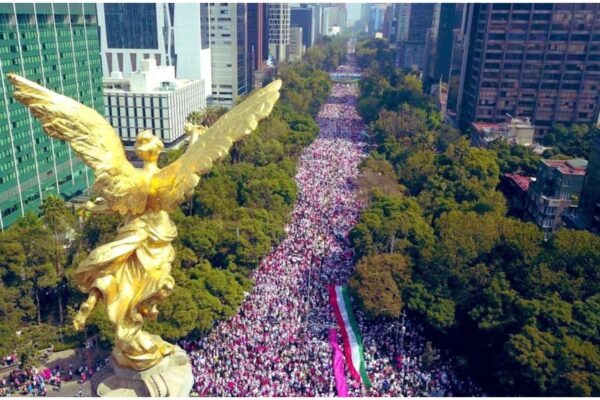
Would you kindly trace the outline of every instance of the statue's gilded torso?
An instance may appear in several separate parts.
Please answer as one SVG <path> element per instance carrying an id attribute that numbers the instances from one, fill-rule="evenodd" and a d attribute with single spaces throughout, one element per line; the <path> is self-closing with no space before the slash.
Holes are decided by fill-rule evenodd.
<path id="1" fill-rule="evenodd" d="M 143 370 L 151 367 L 173 348 L 158 336 L 148 334 L 142 330 L 143 318 L 156 318 L 158 314 L 156 304 L 172 292 L 175 283 L 170 274 L 175 253 L 171 244 L 177 234 L 177 230 L 166 211 L 150 211 L 140 216 L 128 217 L 118 229 L 116 239 L 93 250 L 79 266 L 73 277 L 75 282 L 83 292 L 89 293 L 94 303 L 100 299 L 104 302 L 109 319 L 116 327 L 116 346 L 113 354 L 119 365 L 137 370 Z M 88 312 L 93 308 L 92 303 L 80 311 L 84 323 Z"/>

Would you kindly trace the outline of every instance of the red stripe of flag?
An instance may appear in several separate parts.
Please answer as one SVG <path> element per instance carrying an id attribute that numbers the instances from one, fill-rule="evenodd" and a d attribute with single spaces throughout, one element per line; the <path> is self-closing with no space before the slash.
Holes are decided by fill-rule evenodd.
<path id="1" fill-rule="evenodd" d="M 339 309 L 339 305 L 337 301 L 337 294 L 334 285 L 329 285 L 328 288 L 330 296 L 330 303 L 333 308 L 338 324 L 340 327 L 343 338 L 344 344 L 344 351 L 347 365 L 350 373 L 357 381 L 362 382 L 360 374 L 355 369 L 352 361 L 352 357 L 348 334 L 342 317 Z"/>

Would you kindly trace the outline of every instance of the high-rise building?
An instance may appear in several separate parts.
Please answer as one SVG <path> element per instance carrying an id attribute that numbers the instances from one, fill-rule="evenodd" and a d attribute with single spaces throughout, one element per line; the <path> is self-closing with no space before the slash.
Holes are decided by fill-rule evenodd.
<path id="1" fill-rule="evenodd" d="M 423 65 L 424 81 L 428 87 L 431 83 L 431 78 L 435 76 L 435 64 L 437 57 L 439 30 L 441 11 L 442 4 L 434 4 L 431 25 L 426 31 L 425 60 Z M 439 77 L 433 81 L 438 83 Z"/>
<path id="2" fill-rule="evenodd" d="M 290 37 L 290 3 L 268 3 L 269 45 L 269 55 L 276 63 L 287 58 L 286 52 Z"/>
<path id="3" fill-rule="evenodd" d="M 596 137 L 592 143 L 592 148 L 589 157 L 586 175 L 581 194 L 577 215 L 579 222 L 579 227 L 588 229 L 597 234 L 600 234 L 600 138 Z"/>
<path id="4" fill-rule="evenodd" d="M 212 65 L 212 97 L 213 104 L 225 106 L 232 106 L 238 97 L 248 92 L 248 74 L 246 48 L 247 50 L 246 25 L 246 5 L 242 3 L 211 3 L 210 9 L 211 39 Z"/>
<path id="5" fill-rule="evenodd" d="M 108 76 L 115 71 L 120 71 L 126 76 L 138 70 L 143 59 L 155 58 L 158 65 L 172 65 L 173 63 L 170 59 L 172 53 L 171 48 L 175 44 L 170 41 L 169 30 L 170 10 L 166 3 L 98 3 L 98 20 L 100 28 L 103 60 L 103 68 L 104 76 Z"/>
<path id="6" fill-rule="evenodd" d="M 323 35 L 327 36 L 336 34 L 342 32 L 346 30 L 347 12 L 345 4 L 333 4 L 322 8 L 321 27 L 321 31 Z"/>
<path id="7" fill-rule="evenodd" d="M 462 14 L 462 10 L 465 4 L 447 3 L 440 4 L 439 22 L 437 25 L 437 32 L 435 42 L 435 52 L 430 58 L 429 63 L 428 80 L 435 82 L 442 80 L 449 83 L 450 72 L 454 39 L 454 30 L 461 28 Z"/>
<path id="8" fill-rule="evenodd" d="M 83 193 L 93 182 L 93 173 L 71 150 L 67 143 L 49 138 L 26 108 L 12 98 L 13 87 L 6 78 L 7 73 L 13 72 L 74 99 L 104 114 L 102 91 L 102 71 L 95 4 L 81 3 L 2 3 L 0 9 L 0 155 L 0 228 L 4 229 L 27 211 L 37 212 L 42 201 L 50 194 L 57 194 L 68 199 Z"/>
<path id="9" fill-rule="evenodd" d="M 464 51 L 464 45 L 467 28 L 467 19 L 468 7 L 464 4 L 456 4 L 455 13 L 455 28 L 453 29 L 452 36 L 451 54 L 449 64 L 449 70 L 448 75 L 449 77 L 460 76 Z M 440 67 L 439 70 L 443 72 L 444 68 Z"/>
<path id="10" fill-rule="evenodd" d="M 128 77 L 123 77 L 120 72 L 114 72 L 112 77 L 103 79 L 105 111 L 107 118 L 118 133 L 129 155 L 133 153 L 137 135 L 144 130 L 149 130 L 163 141 L 166 149 L 171 148 L 179 144 L 185 136 L 184 131 L 184 125 L 188 116 L 192 112 L 205 108 L 204 82 L 200 80 L 183 80 L 175 78 L 175 71 L 173 66 L 157 66 L 154 58 L 143 60 L 139 71 L 131 73 Z"/>
<path id="11" fill-rule="evenodd" d="M 288 56 L 288 61 L 297 61 L 301 59 L 304 52 L 304 47 L 302 41 L 303 35 L 303 31 L 302 27 L 292 27 L 290 30 L 290 43 L 287 50 Z"/>
<path id="12" fill-rule="evenodd" d="M 315 42 L 322 38 L 323 34 L 322 29 L 321 31 L 322 25 L 322 11 L 323 9 L 321 5 L 317 4 L 312 4 L 311 7 L 313 10 L 313 22 L 314 40 Z"/>
<path id="13" fill-rule="evenodd" d="M 393 4 L 394 9 L 395 29 L 390 32 L 390 42 L 395 46 L 398 41 L 403 41 L 408 39 L 408 31 L 410 24 L 410 4 L 406 3 L 399 4 Z"/>
<path id="14" fill-rule="evenodd" d="M 370 37 L 375 37 L 377 33 L 383 33 L 383 28 L 384 20 L 386 5 L 384 4 L 371 4 L 370 7 L 369 17 L 368 24 L 368 32 Z"/>
<path id="15" fill-rule="evenodd" d="M 211 63 L 209 9 L 208 3 L 98 3 L 98 21 L 100 32 L 103 67 L 103 75 L 108 78 L 115 71 L 122 72 L 125 77 L 139 70 L 143 60 L 153 58 L 159 66 L 175 66 L 176 78 L 202 80 L 206 83 L 205 93 L 210 99 L 211 75 Z"/>
<path id="16" fill-rule="evenodd" d="M 170 59 L 175 69 L 175 75 L 177 79 L 194 80 L 203 80 L 205 85 L 204 91 L 208 102 L 211 96 L 212 78 L 211 26 L 210 19 L 210 9 L 208 3 L 170 3 L 168 8 L 170 26 L 169 31 L 170 41 L 175 44 L 170 50 L 171 54 Z"/>
<path id="17" fill-rule="evenodd" d="M 447 72 L 448 80 L 448 88 L 449 94 L 448 111 L 445 118 L 454 126 L 458 126 L 457 109 L 458 105 L 457 103 L 458 93 L 460 93 L 461 78 L 462 74 L 463 59 L 467 53 L 464 51 L 467 33 L 467 15 L 469 10 L 467 4 L 457 4 L 455 11 L 456 12 L 455 21 L 458 26 L 453 30 L 452 34 L 451 55 L 449 59 L 449 68 Z M 444 61 L 442 58 L 438 71 L 443 73 L 443 65 Z M 440 40 L 444 41 L 445 37 Z"/>
<path id="18" fill-rule="evenodd" d="M 364 33 L 368 32 L 370 16 L 371 9 L 371 5 L 368 3 L 363 3 L 361 6 L 361 11 L 359 20 L 355 23 L 355 28 L 358 33 Z"/>
<path id="19" fill-rule="evenodd" d="M 331 5 L 321 7 L 321 26 L 320 30 L 323 36 L 329 36 L 346 30 L 347 13 L 345 4 L 329 4 Z"/>
<path id="20" fill-rule="evenodd" d="M 402 35 L 399 35 L 399 39 L 397 47 L 399 67 L 408 68 L 419 70 L 425 70 L 427 65 L 430 49 L 434 47 L 431 38 L 436 36 L 437 28 L 436 23 L 439 22 L 439 4 L 413 3 L 408 11 L 408 15 L 403 18 L 402 23 L 398 25 L 402 27 Z M 408 26 L 405 25 L 406 21 L 408 21 Z"/>
<path id="21" fill-rule="evenodd" d="M 313 16 L 314 8 L 310 7 L 306 5 L 302 5 L 301 7 L 292 7 L 290 11 L 291 19 L 291 27 L 298 27 L 302 28 L 302 43 L 307 49 L 314 45 L 314 28 L 313 24 L 314 20 Z"/>
<path id="22" fill-rule="evenodd" d="M 536 133 L 543 135 L 553 124 L 596 123 L 600 106 L 600 4 L 594 3 L 533 3 L 469 4 L 467 40 L 459 96 L 460 125 L 466 127 L 472 122 L 495 122 L 503 119 L 505 114 L 530 118 L 536 127 Z"/>
<path id="23" fill-rule="evenodd" d="M 249 88 L 253 88 L 255 84 L 255 72 L 265 70 L 268 57 L 268 37 L 267 30 L 268 26 L 267 15 L 267 3 L 247 3 L 247 48 L 248 66 Z"/>
<path id="24" fill-rule="evenodd" d="M 392 33 L 396 31 L 397 28 L 396 23 L 397 21 L 394 14 L 395 9 L 393 4 L 388 4 L 385 9 L 384 15 L 384 19 L 382 31 L 383 37 L 389 40 Z"/>

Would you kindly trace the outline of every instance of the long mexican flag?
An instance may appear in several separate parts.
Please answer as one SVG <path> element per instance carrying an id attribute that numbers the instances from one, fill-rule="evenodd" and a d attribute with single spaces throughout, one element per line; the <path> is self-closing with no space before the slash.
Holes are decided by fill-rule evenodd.
<path id="1" fill-rule="evenodd" d="M 347 288 L 346 286 L 339 286 L 329 285 L 330 303 L 332 306 L 339 326 L 340 326 L 344 343 L 344 352 L 350 374 L 356 379 L 364 384 L 368 388 L 372 387 L 367 373 L 365 365 L 362 338 L 352 310 Z"/>

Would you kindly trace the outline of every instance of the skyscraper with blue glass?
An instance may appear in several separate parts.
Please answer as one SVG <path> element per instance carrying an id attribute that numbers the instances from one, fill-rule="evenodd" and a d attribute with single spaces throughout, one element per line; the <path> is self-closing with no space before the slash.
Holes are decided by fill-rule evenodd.
<path id="1" fill-rule="evenodd" d="M 104 110 L 102 91 L 102 71 L 95 5 L 88 3 L 23 3 L 17 4 L 5 3 L 0 5 L 0 228 L 4 229 L 28 211 L 37 212 L 43 199 L 51 194 L 58 194 L 67 200 L 82 193 L 93 184 L 93 173 L 71 150 L 68 144 L 48 137 L 27 109 L 12 98 L 12 86 L 6 78 L 6 73 L 13 72 L 81 102 L 103 114 Z"/>

